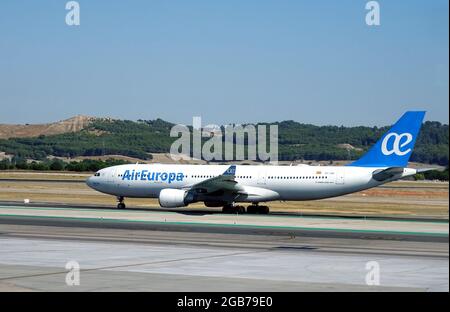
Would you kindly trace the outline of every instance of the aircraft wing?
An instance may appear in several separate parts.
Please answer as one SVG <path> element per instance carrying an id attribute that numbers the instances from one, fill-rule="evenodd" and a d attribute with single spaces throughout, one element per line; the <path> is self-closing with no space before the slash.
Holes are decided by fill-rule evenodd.
<path id="1" fill-rule="evenodd" d="M 237 185 L 238 183 L 235 179 L 236 165 L 231 165 L 224 173 L 220 175 L 200 182 L 196 184 L 191 185 L 191 186 L 187 188 L 191 191 L 195 191 L 199 193 L 206 194 L 210 194 L 218 191 L 231 192 L 239 192 L 241 189 L 241 187 Z"/>

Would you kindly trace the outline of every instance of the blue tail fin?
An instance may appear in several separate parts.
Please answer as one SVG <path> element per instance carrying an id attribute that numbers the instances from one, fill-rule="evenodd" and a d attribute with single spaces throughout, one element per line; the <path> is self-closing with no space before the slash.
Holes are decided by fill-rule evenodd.
<path id="1" fill-rule="evenodd" d="M 420 130 L 425 113 L 424 111 L 408 111 L 398 120 L 396 124 L 392 126 L 370 150 L 358 160 L 348 165 L 350 166 L 369 167 L 406 167 L 413 149 L 415 142 Z"/>

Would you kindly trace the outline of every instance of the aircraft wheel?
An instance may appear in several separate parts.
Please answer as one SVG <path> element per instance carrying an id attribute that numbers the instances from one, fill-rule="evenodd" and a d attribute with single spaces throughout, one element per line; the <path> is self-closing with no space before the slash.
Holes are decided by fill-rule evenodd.
<path id="1" fill-rule="evenodd" d="M 257 214 L 259 211 L 259 206 L 253 205 L 251 205 L 247 207 L 247 213 L 252 214 Z"/>
<path id="2" fill-rule="evenodd" d="M 117 206 L 118 209 L 125 209 L 126 207 L 125 203 L 124 202 L 124 197 L 122 196 L 117 196 L 118 203 Z"/>
<path id="3" fill-rule="evenodd" d="M 269 208 L 268 206 L 258 206 L 259 210 L 259 213 L 262 214 L 269 214 L 270 209 Z"/>
<path id="4" fill-rule="evenodd" d="M 237 206 L 225 205 L 227 206 L 223 206 L 222 211 L 223 213 L 230 214 L 244 214 L 246 211 L 245 207 L 241 206 Z"/>
<path id="5" fill-rule="evenodd" d="M 228 214 L 233 213 L 233 209 L 234 207 L 229 205 L 225 205 L 224 207 L 223 205 L 222 211 L 224 214 Z"/>
<path id="6" fill-rule="evenodd" d="M 244 206 L 236 206 L 236 213 L 241 214 L 245 214 L 246 210 Z"/>

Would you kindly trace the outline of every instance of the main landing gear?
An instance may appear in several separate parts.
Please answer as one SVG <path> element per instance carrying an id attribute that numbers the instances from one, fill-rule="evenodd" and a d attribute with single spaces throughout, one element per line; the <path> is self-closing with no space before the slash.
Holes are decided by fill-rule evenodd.
<path id="1" fill-rule="evenodd" d="M 230 204 L 223 206 L 222 211 L 223 213 L 230 214 L 244 214 L 245 212 L 246 211 L 244 206 L 242 206 Z"/>
<path id="2" fill-rule="evenodd" d="M 247 207 L 247 210 L 244 206 L 229 204 L 224 206 L 223 207 L 222 212 L 228 214 L 243 214 L 247 212 L 247 213 L 252 214 L 269 214 L 270 210 L 268 206 L 261 206 L 257 204 L 253 204 Z"/>
<path id="3" fill-rule="evenodd" d="M 125 209 L 126 207 L 125 203 L 124 202 L 124 197 L 122 196 L 118 196 L 117 198 L 118 202 L 117 207 L 119 209 Z"/>
<path id="4" fill-rule="evenodd" d="M 247 213 L 252 214 L 269 214 L 270 209 L 269 208 L 268 206 L 262 205 L 261 206 L 257 204 L 253 204 L 247 207 Z"/>

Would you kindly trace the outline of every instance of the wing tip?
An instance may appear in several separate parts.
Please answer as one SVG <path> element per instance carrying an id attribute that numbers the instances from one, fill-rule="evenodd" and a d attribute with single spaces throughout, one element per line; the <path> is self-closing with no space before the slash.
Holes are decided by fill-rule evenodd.
<path id="1" fill-rule="evenodd" d="M 234 175 L 235 175 L 236 169 L 236 165 L 232 165 L 222 174 L 227 176 Z"/>

